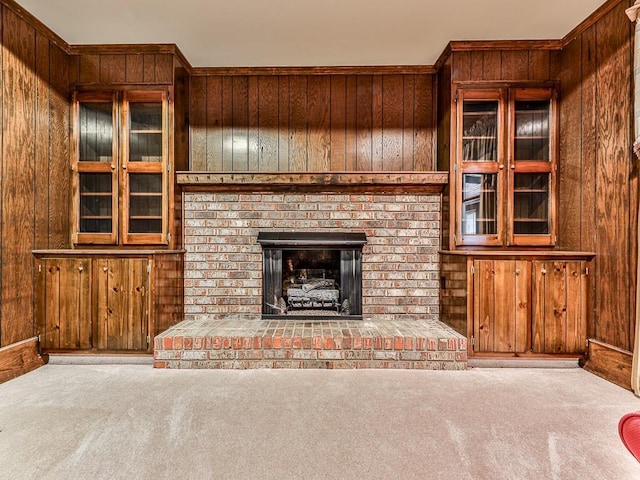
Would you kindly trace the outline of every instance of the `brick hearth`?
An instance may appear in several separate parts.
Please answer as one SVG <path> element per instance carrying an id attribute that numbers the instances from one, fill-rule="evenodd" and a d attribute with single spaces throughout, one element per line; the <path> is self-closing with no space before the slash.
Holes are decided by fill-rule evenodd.
<path id="1" fill-rule="evenodd" d="M 221 319 L 203 319 L 185 320 L 156 337 L 154 345 L 154 366 L 158 368 L 239 369 L 262 368 L 382 368 L 456 370 L 467 369 L 467 339 L 437 320 L 347 321 L 343 320 L 320 321 L 266 320 L 246 315 L 231 315 Z"/>

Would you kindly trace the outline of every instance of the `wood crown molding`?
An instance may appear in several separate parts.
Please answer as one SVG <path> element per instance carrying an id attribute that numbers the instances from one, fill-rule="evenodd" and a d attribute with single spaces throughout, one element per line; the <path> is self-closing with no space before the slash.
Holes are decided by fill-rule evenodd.
<path id="1" fill-rule="evenodd" d="M 291 66 L 281 67 L 197 67 L 192 69 L 192 75 L 197 76 L 247 76 L 262 75 L 266 76 L 289 75 L 391 75 L 428 75 L 436 73 L 436 68 L 431 65 L 402 65 L 398 66 L 334 66 L 300 67 Z"/>
<path id="2" fill-rule="evenodd" d="M 491 40 L 487 41 L 481 40 L 473 40 L 471 41 L 451 41 L 448 46 L 452 52 L 461 51 L 481 51 L 498 50 L 507 51 L 530 50 L 560 50 L 562 46 L 561 40 Z"/>
<path id="3" fill-rule="evenodd" d="M 0 5 L 11 10 L 18 16 L 28 23 L 38 32 L 43 35 L 60 48 L 66 53 L 70 54 L 70 45 L 53 31 L 24 8 L 13 0 L 0 0 Z"/>
<path id="4" fill-rule="evenodd" d="M 69 46 L 68 54 L 73 55 L 96 55 L 113 54 L 117 55 L 156 54 L 168 54 L 174 56 L 191 75 L 194 69 L 176 44 L 77 44 Z"/>

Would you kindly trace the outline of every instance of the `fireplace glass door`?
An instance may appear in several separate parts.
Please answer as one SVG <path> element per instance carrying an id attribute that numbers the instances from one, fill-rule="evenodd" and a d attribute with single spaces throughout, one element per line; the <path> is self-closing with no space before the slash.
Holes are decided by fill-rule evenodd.
<path id="1" fill-rule="evenodd" d="M 268 317 L 306 318 L 311 317 L 342 317 L 361 318 L 362 308 L 362 246 L 329 242 L 325 241 L 317 245 L 304 245 L 305 241 L 298 241 L 296 245 L 275 243 L 271 246 L 258 238 L 263 245 L 263 316 Z M 313 243 L 319 243 L 317 239 Z"/>

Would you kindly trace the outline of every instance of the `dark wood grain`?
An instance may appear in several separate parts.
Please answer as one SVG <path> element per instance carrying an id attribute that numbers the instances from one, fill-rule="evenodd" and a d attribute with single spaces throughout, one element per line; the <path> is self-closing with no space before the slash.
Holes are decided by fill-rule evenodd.
<path id="1" fill-rule="evenodd" d="M 258 130 L 260 112 L 259 107 L 259 99 L 260 95 L 259 88 L 259 77 L 255 76 L 248 77 L 247 96 L 248 109 L 247 112 L 247 123 L 248 127 L 247 138 L 247 171 L 257 171 L 260 169 L 259 156 L 259 128 Z"/>
<path id="2" fill-rule="evenodd" d="M 36 336 L 16 343 L 0 348 L 0 383 L 7 381 L 36 369 L 43 365 L 47 362 L 47 356 L 41 356 L 38 352 L 38 340 Z"/>
<path id="3" fill-rule="evenodd" d="M 156 67 L 155 65 L 156 61 L 156 55 L 147 53 L 143 55 L 143 83 L 155 83 Z"/>
<path id="4" fill-rule="evenodd" d="M 289 160 L 289 137 L 291 125 L 290 112 L 290 95 L 291 91 L 290 84 L 290 76 L 278 77 L 278 166 L 277 171 L 290 171 Z"/>
<path id="5" fill-rule="evenodd" d="M 222 82 L 220 78 L 196 77 L 205 84 L 205 88 L 199 87 L 197 91 L 193 90 L 193 99 L 199 104 L 204 96 L 206 100 L 205 104 L 206 108 L 205 113 L 206 120 L 203 129 L 203 139 L 205 143 L 194 152 L 192 148 L 192 156 L 196 152 L 202 155 L 202 148 L 204 148 L 205 168 L 215 170 L 222 169 L 223 153 L 223 121 L 222 94 L 223 96 Z M 197 120 L 202 121 L 199 117 Z"/>
<path id="6" fill-rule="evenodd" d="M 279 152 L 278 147 L 279 110 L 278 81 L 278 77 L 261 76 L 256 78 L 258 78 L 259 92 L 258 115 L 258 144 L 259 150 L 258 169 L 262 171 L 278 171 Z"/>
<path id="7" fill-rule="evenodd" d="M 519 51 L 501 51 L 501 80 L 513 80 L 528 79 L 529 75 L 529 50 L 523 50 Z"/>
<path id="8" fill-rule="evenodd" d="M 232 77 L 226 77 L 222 79 L 222 116 L 221 120 L 222 136 L 222 169 L 228 171 L 233 171 L 233 84 Z"/>
<path id="9" fill-rule="evenodd" d="M 628 390 L 631 390 L 632 352 L 590 338 L 588 350 L 588 359 L 584 365 L 584 369 L 613 383 Z"/>
<path id="10" fill-rule="evenodd" d="M 547 50 L 529 50 L 528 74 L 529 80 L 541 80 L 543 81 L 551 79 L 550 74 L 550 52 Z"/>
<path id="11" fill-rule="evenodd" d="M 357 117 L 356 132 L 357 142 L 356 165 L 356 169 L 362 171 L 368 171 L 372 170 L 372 159 L 373 105 L 372 99 L 373 91 L 373 78 L 370 76 L 357 76 L 356 107 Z"/>
<path id="12" fill-rule="evenodd" d="M 98 83 L 100 79 L 100 55 L 94 55 L 82 55 L 79 59 L 79 67 L 78 82 L 82 84 L 89 84 Z"/>
<path id="13" fill-rule="evenodd" d="M 38 33 L 36 37 L 36 119 L 35 132 L 36 136 L 35 151 L 35 220 L 34 225 L 35 229 L 34 248 L 48 248 L 49 244 L 49 183 L 50 127 L 50 52 L 49 39 Z"/>
<path id="14" fill-rule="evenodd" d="M 435 147 L 435 137 L 432 126 L 434 125 L 433 76 L 415 76 L 414 115 L 414 153 L 413 170 L 420 171 L 427 171 L 435 169 L 434 147 Z"/>
<path id="15" fill-rule="evenodd" d="M 334 171 L 343 171 L 347 169 L 346 161 L 347 155 L 347 76 L 330 76 L 330 124 L 331 128 L 330 135 L 330 141 L 331 163 L 329 170 Z"/>
<path id="16" fill-rule="evenodd" d="M 99 81 L 104 84 L 123 84 L 126 80 L 126 55 L 100 55 L 99 65 L 100 74 Z"/>
<path id="17" fill-rule="evenodd" d="M 173 84 L 174 62 L 174 56 L 171 54 L 155 54 L 155 62 L 154 83 L 159 84 Z"/>
<path id="18" fill-rule="evenodd" d="M 415 86 L 415 76 L 409 75 L 402 76 L 402 98 L 403 107 L 402 118 L 402 124 L 399 128 L 402 132 L 402 143 L 401 147 L 402 151 L 398 164 L 397 170 L 410 171 L 415 170 L 415 158 L 414 154 L 415 146 L 414 130 Z"/>
<path id="19" fill-rule="evenodd" d="M 371 146 L 372 150 L 371 155 L 371 169 L 374 171 L 382 171 L 385 169 L 383 161 L 383 77 L 379 76 L 372 76 L 371 97 L 372 104 L 371 109 Z"/>
<path id="20" fill-rule="evenodd" d="M 488 50 L 483 52 L 483 74 L 482 76 L 483 80 L 500 80 L 502 75 L 502 51 L 496 51 Z"/>
<path id="21" fill-rule="evenodd" d="M 331 95 L 331 79 L 327 76 L 311 76 L 307 78 L 308 91 L 307 114 L 308 135 L 307 139 L 308 159 L 308 166 L 310 171 L 331 171 L 331 120 L 330 109 L 331 105 L 330 101 Z"/>
<path id="22" fill-rule="evenodd" d="M 382 156 L 383 164 L 378 168 L 374 166 L 374 170 L 378 170 L 399 171 L 403 170 L 404 122 L 404 113 L 405 109 L 404 100 L 404 88 L 402 76 L 387 76 L 382 78 L 383 82 L 382 101 L 382 109 L 383 113 L 382 122 Z"/>
<path id="23" fill-rule="evenodd" d="M 208 81 L 207 77 L 200 76 L 196 76 L 191 79 L 190 86 L 190 113 L 189 117 L 190 123 L 190 168 L 194 170 L 206 170 L 211 168 L 207 163 L 207 153 L 208 141 L 207 137 L 210 131 L 213 136 L 217 131 L 220 136 L 219 129 L 209 129 L 207 119 L 208 119 L 209 105 L 205 108 L 201 108 L 202 99 L 205 98 L 209 101 L 213 102 L 216 97 L 213 93 L 209 95 L 207 85 Z M 215 148 L 216 143 L 212 138 L 211 143 L 211 149 Z M 219 144 L 221 148 L 222 142 L 220 137 Z"/>
<path id="24" fill-rule="evenodd" d="M 0 334 L 0 345 L 9 345 L 34 335 L 33 316 L 34 293 L 33 276 L 34 261 L 31 253 L 34 241 L 34 203 L 35 199 L 34 184 L 35 173 L 34 158 L 35 154 L 36 90 L 36 37 L 34 29 L 9 10 L 4 10 L 2 15 L 4 47 L 2 66 L 4 74 L 3 91 L 3 126 L 4 130 L 2 150 L 2 232 L 1 239 L 2 285 L 1 307 L 2 328 Z"/>
<path id="25" fill-rule="evenodd" d="M 296 76 L 290 78 L 290 84 L 291 92 L 289 98 L 290 103 L 289 120 L 289 170 L 297 172 L 302 172 L 307 171 L 308 153 L 308 148 L 307 139 L 308 129 L 307 120 L 308 84 L 306 76 Z"/>
<path id="26" fill-rule="evenodd" d="M 144 60 L 142 54 L 128 54 L 125 56 L 126 60 L 126 75 L 125 73 L 126 82 L 129 83 L 138 84 L 143 83 L 144 79 Z"/>

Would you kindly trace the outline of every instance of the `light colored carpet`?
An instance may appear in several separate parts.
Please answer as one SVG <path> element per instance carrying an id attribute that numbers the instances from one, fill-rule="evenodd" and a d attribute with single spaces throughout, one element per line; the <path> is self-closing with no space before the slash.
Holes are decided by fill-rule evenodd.
<path id="1" fill-rule="evenodd" d="M 640 409 L 640 398 L 580 369 L 473 369 L 459 372 L 362 370 L 356 371 L 299 370 L 191 371 L 154 370 L 147 365 L 48 365 L 0 386 L 0 479 L 468 479 L 640 479 L 640 464 L 627 452 L 617 434 L 617 422 L 624 413 Z"/>

